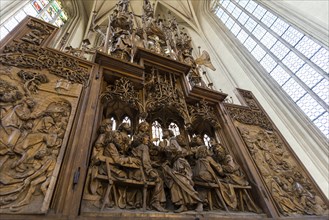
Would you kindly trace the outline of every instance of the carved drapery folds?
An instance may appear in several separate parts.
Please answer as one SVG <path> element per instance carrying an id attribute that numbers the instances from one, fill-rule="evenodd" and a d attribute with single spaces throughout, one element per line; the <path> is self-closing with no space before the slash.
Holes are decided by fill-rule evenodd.
<path id="1" fill-rule="evenodd" d="M 62 158 L 64 150 L 62 147 L 65 142 L 65 136 L 69 123 L 72 110 L 72 104 L 77 105 L 73 98 L 59 97 L 55 92 L 54 87 L 49 87 L 49 83 L 53 83 L 56 79 L 52 78 L 48 79 L 45 74 L 41 73 L 30 72 L 23 69 L 12 68 L 12 75 L 0 75 L 0 85 L 1 83 L 0 98 L 1 123 L 0 126 L 0 213 L 41 213 L 47 211 L 58 171 L 59 162 Z M 43 98 L 47 95 L 47 99 Z"/>
<path id="2" fill-rule="evenodd" d="M 265 182 L 267 188 L 273 199 L 280 214 L 285 216 L 306 215 L 326 215 L 329 213 L 327 205 L 325 203 L 325 199 L 321 198 L 319 193 L 296 159 L 287 145 L 276 130 L 250 91 L 239 90 L 240 94 L 249 107 L 249 109 L 231 105 L 224 105 L 228 112 L 239 132 L 258 170 Z"/>
<path id="3" fill-rule="evenodd" d="M 158 212 L 183 212 L 194 209 L 193 215 L 199 214 L 218 217 L 224 212 L 225 217 L 235 219 L 246 214 L 252 217 L 278 217 L 276 209 L 281 216 L 325 215 L 329 212 L 325 199 L 308 176 L 250 91 L 239 90 L 248 107 L 220 103 L 226 95 L 197 86 L 192 88 L 186 83 L 189 76 L 193 85 L 199 83 L 199 65 L 208 60 L 209 54 L 203 53 L 203 58 L 193 60 L 190 36 L 180 31 L 176 20 L 170 15 L 167 23 L 159 17 L 154 17 L 153 8 L 149 0 L 145 0 L 141 28 L 134 30 L 133 25 L 134 14 L 128 11 L 129 0 L 120 0 L 110 20 L 110 37 L 105 51 L 125 61 L 135 62 L 133 57 L 137 47 L 144 47 L 138 55 L 139 65 L 121 61 L 99 53 L 94 70 L 104 71 L 97 77 L 89 81 L 87 63 L 50 49 L 41 48 L 52 34 L 39 22 L 29 22 L 27 28 L 21 32 L 13 35 L 14 40 L 3 48 L 0 55 L 0 214 L 47 214 L 54 192 L 56 196 L 53 200 L 54 216 L 68 218 L 88 218 L 83 214 L 110 216 L 125 213 L 129 209 L 133 209 L 132 214 L 147 215 L 146 209 Z M 55 188 L 57 177 L 63 177 L 62 182 Z M 192 72 L 188 73 L 188 66 L 173 60 L 189 64 Z M 167 217 L 176 217 L 174 213 L 170 213 Z M 90 158 L 88 168 L 85 162 Z M 83 88 L 84 97 L 80 97 Z M 80 111 L 76 118 L 75 111 Z"/>
<path id="4" fill-rule="evenodd" d="M 176 213 L 183 212 L 193 209 L 197 212 L 216 210 L 233 211 L 237 212 L 246 211 L 260 213 L 261 211 L 251 197 L 249 183 L 241 168 L 235 161 L 232 156 L 225 151 L 222 145 L 213 140 L 211 144 L 211 150 L 207 148 L 200 136 L 193 138 L 192 142 L 188 142 L 184 134 L 176 136 L 170 131 L 163 128 L 162 139 L 157 147 L 150 141 L 151 131 L 150 124 L 145 121 L 138 124 L 133 130 L 129 123 L 122 123 L 116 130 L 112 130 L 112 121 L 108 117 L 101 122 L 97 139 L 94 143 L 86 186 L 84 192 L 84 200 L 82 204 L 82 212 L 109 212 L 121 209 L 149 209 L 160 212 L 172 211 Z M 134 136 L 130 133 L 135 130 Z"/>
<path id="5" fill-rule="evenodd" d="M 48 200 L 51 195 L 50 184 L 54 185 L 54 171 L 68 123 L 71 111 L 71 106 L 69 102 L 63 99 L 55 100 L 47 104 L 46 108 L 42 108 L 40 100 L 31 97 L 27 97 L 15 102 L 1 107 L 2 114 L 0 131 L 1 135 L 0 157 L 1 161 L 0 166 L 1 171 L 0 178 L 1 191 L 0 198 L 0 213 L 36 213 L 45 212 L 48 208 L 49 201 Z"/>

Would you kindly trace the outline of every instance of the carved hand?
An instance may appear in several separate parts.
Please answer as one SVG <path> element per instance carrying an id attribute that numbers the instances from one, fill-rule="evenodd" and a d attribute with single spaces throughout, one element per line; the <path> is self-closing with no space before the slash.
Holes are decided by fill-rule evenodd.
<path id="1" fill-rule="evenodd" d="M 139 166 L 141 165 L 141 161 L 137 158 L 134 158 L 130 157 L 128 161 L 128 163 L 135 164 Z"/>

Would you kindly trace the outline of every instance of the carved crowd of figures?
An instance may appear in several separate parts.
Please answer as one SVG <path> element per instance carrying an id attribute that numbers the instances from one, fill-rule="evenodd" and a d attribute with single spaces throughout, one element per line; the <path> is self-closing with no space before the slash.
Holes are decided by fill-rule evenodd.
<path id="1" fill-rule="evenodd" d="M 26 27 L 14 33 L 14 39 L 7 43 L 0 53 L 0 213 L 15 213 L 19 214 L 26 213 L 46 213 L 49 207 L 65 150 L 67 138 L 67 131 L 71 126 L 71 112 L 76 109 L 76 100 L 82 87 L 79 83 L 86 84 L 90 74 L 78 64 L 77 60 L 49 50 L 42 47 L 53 33 L 54 27 L 32 18 L 27 18 Z M 70 96 L 65 95 L 70 89 Z"/>
<path id="2" fill-rule="evenodd" d="M 309 215 L 318 215 L 329 214 L 328 208 L 320 197 L 315 192 L 311 183 L 307 178 L 304 178 L 303 172 L 299 167 L 286 148 L 275 133 L 256 126 L 246 126 L 241 124 L 239 128 L 250 153 L 253 158 L 265 181 L 267 186 L 271 193 L 280 212 L 284 215 L 292 215 L 296 214 Z"/>
<path id="3" fill-rule="evenodd" d="M 40 197 L 45 197 L 47 192 L 66 130 L 71 110 L 71 106 L 69 102 L 63 99 L 55 99 L 44 107 L 42 102 L 38 102 L 35 95 L 38 91 L 38 84 L 48 82 L 47 76 L 22 70 L 17 73 L 16 81 L 14 75 L 6 76 L 1 76 L 0 81 L 0 187 L 0 213 L 7 212 L 18 212 L 26 206 L 33 204 L 37 207 L 32 208 L 32 210 L 38 210 L 38 205 L 35 205 L 35 201 L 40 201 Z M 21 82 L 17 81 L 21 78 Z"/>
<path id="4" fill-rule="evenodd" d="M 161 212 L 173 211 L 182 212 L 193 209 L 199 212 L 208 209 L 261 212 L 249 194 L 250 186 L 241 168 L 223 146 L 212 139 L 210 148 L 206 146 L 200 136 L 194 136 L 189 144 L 183 135 L 175 136 L 171 130 L 164 129 L 161 140 L 158 145 L 154 144 L 156 140 L 152 138 L 149 122 L 143 121 L 137 127 L 136 132 L 132 135 L 132 129 L 128 123 L 123 123 L 119 125 L 117 130 L 112 130 L 112 121 L 107 118 L 102 121 L 99 130 L 99 135 L 94 145 L 89 172 L 89 178 L 85 192 L 84 199 L 101 208 L 113 208 L 130 209 L 147 208 Z"/>

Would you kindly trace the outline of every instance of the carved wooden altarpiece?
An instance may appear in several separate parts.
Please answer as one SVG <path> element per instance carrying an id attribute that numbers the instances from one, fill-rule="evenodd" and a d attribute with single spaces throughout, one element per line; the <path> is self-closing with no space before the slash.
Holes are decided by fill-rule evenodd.
<path id="1" fill-rule="evenodd" d="M 225 103 L 226 94 L 207 88 L 202 83 L 194 59 L 183 53 L 173 53 L 187 48 L 179 37 L 169 55 L 163 50 L 167 37 L 155 27 L 168 27 L 159 22 L 152 28 L 144 26 L 148 44 L 132 45 L 126 42 L 124 47 L 120 47 L 120 42 L 125 36 L 113 34 L 116 47 L 110 45 L 109 53 L 97 52 L 92 63 L 46 47 L 56 33 L 56 28 L 29 16 L 14 30 L 13 34 L 4 39 L 0 51 L 0 213 L 5 219 L 24 219 L 27 215 L 34 219 L 94 219 L 107 218 L 130 219 L 136 218 L 183 219 L 325 219 L 328 212 L 328 201 L 250 91 L 237 89 L 243 106 Z M 131 24 L 114 13 L 111 25 L 116 28 L 121 28 L 121 35 Z M 146 0 L 143 20 L 147 25 L 147 16 L 152 18 Z M 117 6 L 123 17 L 128 13 L 123 2 Z"/>

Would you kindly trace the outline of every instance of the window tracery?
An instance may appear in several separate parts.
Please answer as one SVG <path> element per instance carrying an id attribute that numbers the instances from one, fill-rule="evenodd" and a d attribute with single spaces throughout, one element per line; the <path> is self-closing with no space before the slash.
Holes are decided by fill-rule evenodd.
<path id="1" fill-rule="evenodd" d="M 208 148 L 210 148 L 210 144 L 211 138 L 206 134 L 203 135 L 203 140 L 205 144 L 207 147 Z"/>
<path id="2" fill-rule="evenodd" d="M 173 122 L 171 122 L 168 127 L 169 130 L 173 131 L 174 135 L 176 136 L 180 135 L 180 133 L 179 128 L 177 124 Z"/>
<path id="3" fill-rule="evenodd" d="M 213 5 L 213 10 L 216 15 L 232 33 L 245 47 L 271 77 L 293 101 L 320 130 L 328 139 L 329 135 L 328 117 L 329 107 L 329 83 L 328 79 L 329 67 L 329 53 L 328 48 L 310 36 L 305 35 L 302 31 L 286 22 L 273 12 L 270 11 L 255 1 L 251 0 L 239 0 L 235 1 L 227 0 L 217 1 Z"/>
<path id="4" fill-rule="evenodd" d="M 125 116 L 122 121 L 122 123 L 129 123 L 127 124 L 131 125 L 131 119 L 127 116 Z"/>
<path id="5" fill-rule="evenodd" d="M 155 141 L 152 142 L 157 146 L 159 145 L 160 141 L 162 141 L 162 134 L 163 134 L 161 125 L 158 121 L 154 121 L 152 124 L 152 137 Z"/>

